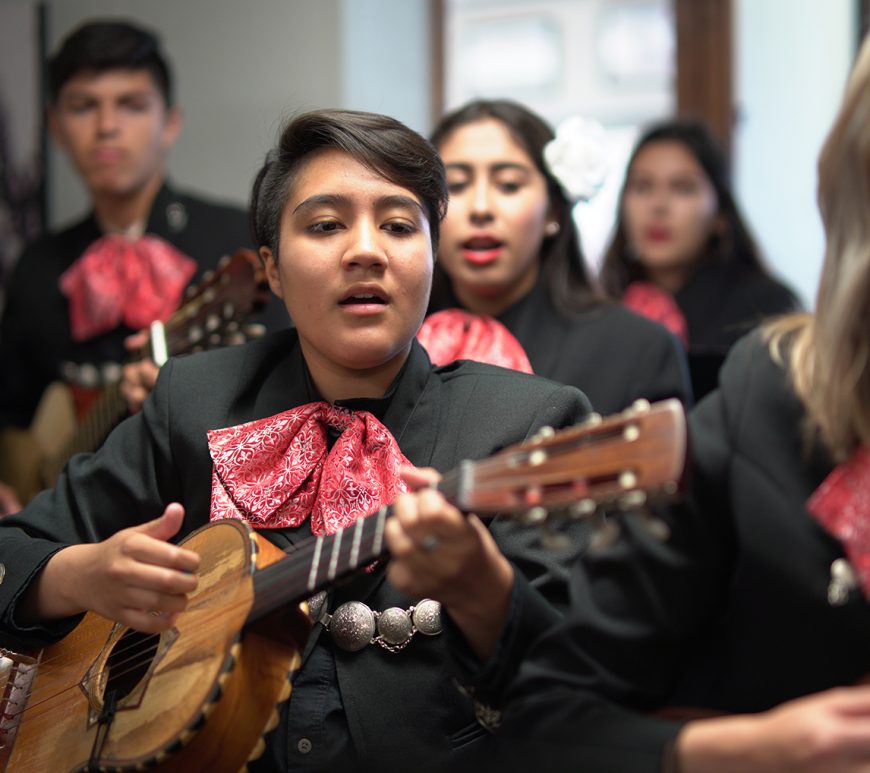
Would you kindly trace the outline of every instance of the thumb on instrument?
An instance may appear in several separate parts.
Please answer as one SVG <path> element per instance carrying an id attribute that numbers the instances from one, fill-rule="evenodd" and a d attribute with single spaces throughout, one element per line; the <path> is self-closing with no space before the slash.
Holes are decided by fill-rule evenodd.
<path id="1" fill-rule="evenodd" d="M 155 539 L 167 541 L 177 534 L 182 525 L 184 518 L 184 507 L 179 503 L 175 502 L 168 504 L 160 517 L 135 528 L 139 531 Z"/>

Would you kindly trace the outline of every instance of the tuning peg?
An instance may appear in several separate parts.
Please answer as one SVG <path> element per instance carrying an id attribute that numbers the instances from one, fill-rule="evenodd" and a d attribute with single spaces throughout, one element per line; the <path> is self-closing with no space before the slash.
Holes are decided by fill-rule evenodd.
<path id="1" fill-rule="evenodd" d="M 619 486 L 624 489 L 634 489 L 637 485 L 637 476 L 632 470 L 626 470 L 619 474 L 618 481 Z"/>
<path id="2" fill-rule="evenodd" d="M 539 466 L 547 460 L 548 456 L 547 452 L 542 449 L 535 449 L 528 455 L 528 463 L 532 466 Z"/>
<path id="3" fill-rule="evenodd" d="M 194 325 L 189 328 L 188 333 L 188 341 L 191 343 L 197 343 L 202 340 L 204 334 L 202 328 L 198 326 Z"/>
<path id="4" fill-rule="evenodd" d="M 600 552 L 606 550 L 615 544 L 621 533 L 620 525 L 614 519 L 603 519 L 595 525 L 595 529 L 591 538 L 588 548 L 590 552 Z"/>
<path id="5" fill-rule="evenodd" d="M 594 499 L 586 498 L 574 503 L 567 509 L 570 517 L 577 520 L 590 517 L 596 513 L 598 506 Z"/>
<path id="6" fill-rule="evenodd" d="M 651 405 L 649 400 L 641 398 L 633 402 L 630 409 L 632 413 L 645 413 L 650 411 Z"/>
<path id="7" fill-rule="evenodd" d="M 650 513 L 646 513 L 641 521 L 643 526 L 649 535 L 651 537 L 658 542 L 664 542 L 670 538 L 671 534 L 671 530 L 668 524 L 663 520 L 655 516 Z"/>
<path id="8" fill-rule="evenodd" d="M 538 506 L 542 500 L 543 496 L 543 488 L 538 485 L 529 485 L 523 493 L 523 497 L 524 503 L 530 506 Z"/>
<path id="9" fill-rule="evenodd" d="M 541 542 L 544 547 L 555 552 L 568 552 L 574 548 L 574 543 L 568 535 L 548 529 L 545 529 L 541 536 Z"/>
<path id="10" fill-rule="evenodd" d="M 636 510 L 641 508 L 647 503 L 647 496 L 645 492 L 641 490 L 636 490 L 627 493 L 619 498 L 619 507 L 624 511 Z"/>
<path id="11" fill-rule="evenodd" d="M 235 307 L 233 303 L 228 301 L 223 305 L 222 312 L 224 319 L 229 320 L 233 319 L 235 316 Z"/>
<path id="12" fill-rule="evenodd" d="M 243 326 L 242 330 L 248 339 L 255 339 L 263 337 L 266 333 L 266 329 L 264 325 L 257 323 L 254 323 Z"/>
<path id="13" fill-rule="evenodd" d="M 214 271 L 210 270 L 208 270 L 204 272 L 203 276 L 203 280 L 204 282 L 208 282 L 212 280 L 214 276 Z"/>
<path id="14" fill-rule="evenodd" d="M 594 426 L 602 423 L 603 419 L 600 413 L 594 412 L 590 412 L 586 417 L 582 423 L 583 426 Z"/>
<path id="15" fill-rule="evenodd" d="M 212 332 L 218 329 L 221 325 L 221 321 L 217 315 L 213 314 L 209 314 L 205 321 L 205 331 Z"/>
<path id="16" fill-rule="evenodd" d="M 555 431 L 553 427 L 549 426 L 542 426 L 532 437 L 530 442 L 538 443 L 555 435 Z"/>
<path id="17" fill-rule="evenodd" d="M 623 439 L 627 442 L 635 442 L 640 436 L 641 432 L 637 424 L 631 423 L 625 426 L 623 430 Z"/>
<path id="18" fill-rule="evenodd" d="M 229 264 L 231 259 L 229 255 L 223 255 L 218 262 L 218 267 L 221 269 L 225 268 Z"/>
<path id="19" fill-rule="evenodd" d="M 521 514 L 520 519 L 521 523 L 526 526 L 535 526 L 544 523 L 548 517 L 548 512 L 546 508 L 538 506 L 539 507 L 533 507 Z"/>

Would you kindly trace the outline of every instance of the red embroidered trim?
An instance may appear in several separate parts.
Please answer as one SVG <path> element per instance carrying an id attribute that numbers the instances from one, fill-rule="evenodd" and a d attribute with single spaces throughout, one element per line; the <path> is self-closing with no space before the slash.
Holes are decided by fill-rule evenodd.
<path id="1" fill-rule="evenodd" d="M 870 450 L 865 446 L 859 446 L 846 462 L 836 467 L 826 478 L 807 501 L 807 508 L 825 529 L 843 543 L 845 554 L 859 576 L 866 597 L 870 598 Z"/>
<path id="2" fill-rule="evenodd" d="M 663 325 L 680 339 L 684 345 L 688 348 L 688 332 L 687 323 L 678 305 L 671 295 L 650 282 L 635 281 L 628 285 L 622 300 L 624 305 L 631 310 Z"/>
<path id="3" fill-rule="evenodd" d="M 310 514 L 312 533 L 317 536 L 333 533 L 393 502 L 406 488 L 399 475 L 399 466 L 409 464 L 389 430 L 369 412 L 347 410 L 321 401 L 304 405 L 267 418 L 208 432 L 208 443 L 213 462 L 211 520 L 230 517 L 248 521 L 257 528 L 298 527 Z M 343 432 L 328 450 L 327 425 Z"/>
<path id="4" fill-rule="evenodd" d="M 531 374 L 533 370 L 527 356 L 520 343 L 504 325 L 491 317 L 472 314 L 459 309 L 449 309 L 427 316 L 416 338 L 427 351 L 432 362 L 437 365 L 444 365 L 459 359 L 467 359 L 508 368 Z"/>
<path id="5" fill-rule="evenodd" d="M 96 240 L 60 278 L 61 291 L 68 297 L 72 337 L 77 341 L 85 340 L 113 329 L 122 323 L 136 330 L 146 327 L 156 320 L 166 319 L 179 305 L 183 292 L 196 270 L 196 262 L 159 237 L 147 236 L 132 241 L 121 235 L 109 235 Z"/>

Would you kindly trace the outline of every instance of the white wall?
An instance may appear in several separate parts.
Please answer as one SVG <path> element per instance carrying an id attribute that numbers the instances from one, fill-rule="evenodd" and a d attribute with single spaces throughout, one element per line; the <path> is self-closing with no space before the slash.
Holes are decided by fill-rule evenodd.
<path id="1" fill-rule="evenodd" d="M 137 20 L 159 31 L 175 73 L 177 100 L 185 115 L 185 126 L 170 158 L 170 176 L 176 184 L 245 205 L 252 180 L 284 117 L 309 109 L 325 107 L 349 107 L 387 112 L 424 131 L 428 128 L 429 51 L 421 42 L 427 40 L 425 0 L 148 0 L 48 0 L 49 49 L 84 18 L 113 15 Z M 87 197 L 63 154 L 52 148 L 49 167 L 50 225 L 69 221 L 87 209 Z"/>
<path id="2" fill-rule="evenodd" d="M 427 134 L 432 124 L 430 90 L 432 57 L 428 0 L 342 0 L 342 80 L 341 107 L 371 111 L 393 116 L 419 132 Z"/>
<path id="3" fill-rule="evenodd" d="M 813 306 L 824 249 L 824 237 L 815 201 L 817 155 L 836 111 L 855 51 L 856 21 L 855 2 L 848 0 L 735 0 L 736 22 L 735 91 L 738 120 L 735 132 L 735 172 L 738 197 L 771 266 L 791 283 L 809 307 Z"/>

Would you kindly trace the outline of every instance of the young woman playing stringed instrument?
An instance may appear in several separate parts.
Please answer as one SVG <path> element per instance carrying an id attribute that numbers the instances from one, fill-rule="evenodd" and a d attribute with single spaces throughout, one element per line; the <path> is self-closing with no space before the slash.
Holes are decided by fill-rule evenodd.
<path id="1" fill-rule="evenodd" d="M 825 771 L 867 771 L 870 767 L 870 538 L 870 108 L 870 38 L 864 42 L 819 160 L 818 200 L 826 235 L 826 252 L 814 315 L 788 315 L 738 343 L 723 367 L 719 389 L 699 404 L 689 419 L 695 507 L 676 513 L 669 542 L 652 545 L 627 517 L 622 540 L 608 551 L 586 557 L 574 576 L 572 612 L 532 651 L 504 724 L 506 770 L 533 762 L 541 769 L 563 769 L 567 759 L 585 771 Z"/>
<path id="2" fill-rule="evenodd" d="M 443 770 L 458 764 L 484 734 L 482 702 L 499 693 L 531 640 L 560 617 L 565 558 L 539 548 L 536 535 L 505 520 L 465 517 L 434 490 L 402 494 L 432 480 L 432 474 L 402 467 L 409 464 L 448 470 L 463 460 L 484 458 L 543 427 L 573 425 L 589 408 L 578 389 L 473 362 L 434 369 L 414 337 L 426 311 L 439 232 L 447 196 L 442 162 L 429 143 L 393 119 L 366 113 L 323 111 L 303 115 L 290 122 L 256 179 L 252 205 L 256 233 L 272 290 L 283 299 L 297 327 L 246 345 L 168 361 L 144 410 L 118 427 L 98 452 L 73 458 L 53 491 L 42 492 L 23 512 L 0 522 L 2 643 L 15 649 L 37 648 L 71 633 L 87 611 L 141 631 L 162 633 L 146 659 L 132 634 L 115 644 L 111 672 L 122 678 L 130 669 L 134 686 L 91 689 L 110 645 L 92 653 L 60 698 L 35 685 L 15 746 L 38 716 L 49 736 L 33 743 L 33 756 L 56 748 L 63 759 L 44 761 L 53 770 L 87 763 L 116 765 L 179 759 L 188 768 L 238 769 L 252 756 L 251 770 Z M 174 541 L 216 518 L 244 519 L 271 542 L 259 545 L 261 557 L 276 545 L 291 554 L 280 566 L 299 567 L 294 557 L 307 557 L 300 587 L 322 587 L 346 565 L 367 569 L 311 603 L 319 623 L 303 649 L 272 666 L 257 642 L 285 639 L 294 626 L 271 619 L 273 638 L 248 630 L 238 650 L 231 645 L 246 618 L 224 568 L 245 550 L 218 550 L 219 560 Z M 216 721 L 230 697 L 267 704 L 250 748 L 238 750 L 263 708 L 248 707 L 204 750 L 195 741 Z M 365 555 L 368 524 L 383 527 L 383 517 L 361 519 L 397 499 L 396 516 L 387 520 L 383 537 L 393 558 L 377 563 Z M 260 572 L 254 578 L 256 610 L 274 604 L 293 579 Z M 197 672 L 215 649 L 228 681 Z M 262 748 L 257 740 L 280 702 L 280 720 Z M 247 665 L 260 675 L 242 688 L 231 679 Z M 296 666 L 291 699 L 285 703 L 286 669 Z M 142 738 L 178 726 L 157 742 Z M 458 689 L 452 674 L 461 673 L 465 690 Z M 218 680 L 225 698 L 214 703 Z"/>

